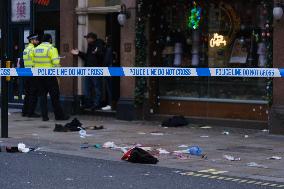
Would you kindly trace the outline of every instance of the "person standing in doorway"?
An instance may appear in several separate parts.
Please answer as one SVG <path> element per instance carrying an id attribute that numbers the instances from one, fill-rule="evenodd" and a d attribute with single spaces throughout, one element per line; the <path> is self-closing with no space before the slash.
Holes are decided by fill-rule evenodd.
<path id="1" fill-rule="evenodd" d="M 104 49 L 104 44 L 103 40 L 99 39 L 95 33 L 90 33 L 83 37 L 86 38 L 88 45 L 87 51 L 86 53 L 82 52 L 77 49 L 72 49 L 71 52 L 74 56 L 78 56 L 84 60 L 85 62 L 85 67 L 103 67 Z M 95 77 L 86 77 L 85 80 L 85 94 L 84 94 L 87 98 L 84 105 L 86 109 L 91 108 L 92 110 L 96 110 L 101 108 L 102 94 L 102 79 L 103 78 L 94 76 Z M 95 92 L 95 100 L 93 103 L 92 98 L 92 94 L 91 92 L 93 88 Z"/>
<path id="2" fill-rule="evenodd" d="M 41 116 L 35 113 L 38 97 L 38 88 L 36 84 L 36 78 L 34 77 L 27 77 L 25 78 L 24 79 L 24 88 L 25 94 L 24 103 L 22 111 L 22 115 L 25 117 L 35 118 L 39 118 Z M 23 54 L 24 67 L 27 68 L 33 68 L 34 66 L 34 58 L 33 53 L 35 46 L 39 45 L 38 34 L 33 34 L 29 36 L 26 38 L 30 41 L 29 42 L 28 46 L 24 49 Z"/>
<path id="3" fill-rule="evenodd" d="M 37 79 L 40 93 L 41 107 L 43 121 L 48 121 L 49 119 L 48 115 L 47 98 L 47 94 L 50 94 L 51 99 L 56 120 L 68 120 L 69 116 L 65 115 L 63 111 L 62 107 L 60 103 L 60 92 L 57 77 L 53 76 L 49 77 L 38 77 Z M 50 34 L 44 34 L 43 39 L 41 44 L 34 49 L 34 60 L 35 68 L 49 68 L 60 67 L 60 59 L 59 57 L 57 48 L 53 47 L 52 42 L 52 38 Z"/>
<path id="4" fill-rule="evenodd" d="M 112 44 L 112 40 L 111 36 L 107 36 L 106 38 L 105 45 L 105 50 L 104 63 L 104 67 L 112 67 L 114 62 L 116 59 L 116 55 L 113 50 Z M 111 111 L 112 109 L 113 97 L 112 82 L 112 78 L 110 77 L 104 77 L 104 82 L 106 87 L 107 95 L 107 106 L 103 107 L 102 110 L 105 111 Z"/>

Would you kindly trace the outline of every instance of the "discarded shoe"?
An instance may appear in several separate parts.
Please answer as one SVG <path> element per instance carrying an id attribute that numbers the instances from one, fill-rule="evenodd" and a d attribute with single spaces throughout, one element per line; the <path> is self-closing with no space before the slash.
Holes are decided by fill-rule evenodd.
<path id="1" fill-rule="evenodd" d="M 83 124 L 76 118 L 72 120 L 72 122 L 66 124 L 65 127 L 69 129 L 70 131 L 75 132 L 80 131 L 82 127 Z"/>
<path id="2" fill-rule="evenodd" d="M 89 130 L 103 130 L 104 128 L 104 126 L 90 126 L 92 127 L 87 127 L 84 129 Z"/>
<path id="3" fill-rule="evenodd" d="M 157 158 L 156 158 L 146 151 L 140 148 L 136 147 L 126 152 L 122 158 L 122 160 L 123 160 L 134 163 L 149 164 L 157 164 L 159 162 Z"/>
<path id="4" fill-rule="evenodd" d="M 162 124 L 162 127 L 181 127 L 185 126 L 189 124 L 187 120 L 183 117 L 185 116 L 175 116 L 171 118 L 170 117 L 167 121 L 166 119 Z"/>

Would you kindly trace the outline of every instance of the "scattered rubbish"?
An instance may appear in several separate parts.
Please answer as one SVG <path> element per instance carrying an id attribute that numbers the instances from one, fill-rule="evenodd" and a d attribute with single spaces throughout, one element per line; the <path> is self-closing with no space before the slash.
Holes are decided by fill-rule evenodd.
<path id="1" fill-rule="evenodd" d="M 38 136 L 38 134 L 37 133 L 33 133 L 32 136 Z"/>
<path id="2" fill-rule="evenodd" d="M 0 152 L 15 153 L 27 153 L 33 151 L 35 151 L 35 149 L 31 148 L 27 148 L 25 144 L 21 143 L 19 143 L 17 147 L 13 146 L 15 147 L 0 146 Z"/>
<path id="3" fill-rule="evenodd" d="M 87 134 L 86 130 L 83 129 L 83 128 L 79 128 L 81 129 L 79 132 L 80 138 L 86 139 L 84 138 L 92 136 L 94 135 Z"/>
<path id="4" fill-rule="evenodd" d="M 249 136 L 247 135 L 245 135 L 244 138 L 249 138 Z"/>
<path id="5" fill-rule="evenodd" d="M 139 135 L 146 135 L 146 133 L 142 132 L 138 132 Z"/>
<path id="6" fill-rule="evenodd" d="M 266 169 L 269 167 L 262 165 L 258 164 L 255 162 L 254 162 L 247 163 L 247 166 L 250 167 L 262 168 Z"/>
<path id="7" fill-rule="evenodd" d="M 210 126 L 204 126 L 199 128 L 203 129 L 212 129 L 212 127 Z"/>
<path id="8" fill-rule="evenodd" d="M 172 152 L 176 155 L 183 154 L 189 154 L 188 150 L 178 150 L 180 151 L 176 151 Z"/>
<path id="9" fill-rule="evenodd" d="M 72 132 L 76 132 L 81 130 L 83 124 L 76 118 L 71 121 L 71 122 L 66 124 L 65 127 L 67 128 Z"/>
<path id="10" fill-rule="evenodd" d="M 111 176 L 104 176 L 104 178 L 113 178 L 113 176 L 109 175 Z"/>
<path id="11" fill-rule="evenodd" d="M 13 153 L 19 153 L 18 147 L 5 147 L 3 151 L 3 149 L 1 149 L 2 152 Z"/>
<path id="12" fill-rule="evenodd" d="M 114 142 L 107 142 L 103 144 L 103 148 L 111 148 L 109 149 L 113 148 L 117 148 L 117 147 Z"/>
<path id="13" fill-rule="evenodd" d="M 104 126 L 90 126 L 92 127 L 87 127 L 84 129 L 89 130 L 103 130 L 104 128 Z"/>
<path id="14" fill-rule="evenodd" d="M 176 153 L 173 155 L 176 155 L 177 159 L 182 160 L 186 160 L 190 159 L 189 155 L 181 154 Z"/>
<path id="15" fill-rule="evenodd" d="M 188 148 L 190 146 L 186 145 L 180 145 L 179 148 Z"/>
<path id="16" fill-rule="evenodd" d="M 222 132 L 223 135 L 229 135 L 230 133 L 226 131 Z"/>
<path id="17" fill-rule="evenodd" d="M 261 131 L 263 132 L 269 132 L 269 130 L 265 129 L 263 130 Z"/>
<path id="18" fill-rule="evenodd" d="M 165 134 L 163 133 L 154 132 L 149 134 L 152 134 L 150 135 L 157 136 L 163 136 Z"/>
<path id="19" fill-rule="evenodd" d="M 225 155 L 223 156 L 226 160 L 233 161 L 241 161 L 241 158 L 236 158 L 230 155 Z"/>
<path id="20" fill-rule="evenodd" d="M 266 159 L 271 160 L 281 160 L 283 158 L 278 156 L 277 156 L 273 156 Z"/>
<path id="21" fill-rule="evenodd" d="M 191 146 L 188 150 L 188 152 L 190 155 L 201 156 L 203 151 L 202 150 L 200 147 L 196 146 L 192 147 Z"/>
<path id="22" fill-rule="evenodd" d="M 187 120 L 186 120 L 184 116 L 175 116 L 171 118 L 170 118 L 167 120 L 163 121 L 162 126 L 163 127 L 181 127 L 185 126 L 189 124 Z"/>
<path id="23" fill-rule="evenodd" d="M 88 143 L 84 143 L 80 145 L 81 150 L 82 149 L 86 149 L 89 148 L 89 144 Z"/>
<path id="24" fill-rule="evenodd" d="M 169 154 L 171 153 L 166 150 L 161 148 L 160 148 L 156 150 L 160 153 L 159 154 L 163 155 L 161 154 Z"/>
<path id="25" fill-rule="evenodd" d="M 126 161 L 134 163 L 149 164 L 156 164 L 158 163 L 158 159 L 153 156 L 148 152 L 140 148 L 136 147 L 135 147 L 126 152 L 121 159 Z"/>
<path id="26" fill-rule="evenodd" d="M 30 152 L 30 149 L 25 147 L 27 146 L 23 143 L 19 143 L 18 146 L 18 151 L 23 153 L 27 153 Z"/>
<path id="27" fill-rule="evenodd" d="M 141 146 L 140 148 L 146 151 L 152 151 L 154 149 L 151 147 L 143 147 Z M 138 146 L 137 145 L 137 147 L 138 147 Z"/>
<path id="28" fill-rule="evenodd" d="M 102 145 L 100 144 L 95 144 L 94 147 L 98 149 L 101 149 L 102 147 Z"/>
<path id="29" fill-rule="evenodd" d="M 73 181 L 75 179 L 70 178 L 66 178 L 65 181 Z"/>
<path id="30" fill-rule="evenodd" d="M 11 116 L 12 115 L 9 111 L 8 114 L 8 116 Z"/>
<path id="31" fill-rule="evenodd" d="M 209 138 L 209 136 L 200 136 L 200 138 Z"/>

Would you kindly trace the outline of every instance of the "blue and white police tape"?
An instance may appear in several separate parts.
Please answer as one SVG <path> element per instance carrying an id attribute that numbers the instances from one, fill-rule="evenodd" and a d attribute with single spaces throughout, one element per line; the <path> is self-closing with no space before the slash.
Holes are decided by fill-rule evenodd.
<path id="1" fill-rule="evenodd" d="M 0 76 L 18 76 L 22 77 L 31 76 L 41 76 L 45 77 L 49 76 L 68 77 L 81 77 L 79 76 L 88 77 L 94 76 L 105 77 L 117 76 L 120 77 L 139 77 L 143 76 L 148 77 L 258 77 L 267 78 L 284 77 L 284 69 L 268 68 L 182 68 L 160 67 L 99 67 L 63 67 L 59 68 L 1 68 Z"/>

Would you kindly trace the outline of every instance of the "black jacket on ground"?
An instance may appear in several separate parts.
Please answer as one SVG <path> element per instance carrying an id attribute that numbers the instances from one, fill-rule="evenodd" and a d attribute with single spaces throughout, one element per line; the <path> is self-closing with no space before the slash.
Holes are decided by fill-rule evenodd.
<path id="1" fill-rule="evenodd" d="M 81 57 L 85 62 L 85 67 L 103 67 L 104 51 L 104 42 L 101 40 L 99 39 L 94 42 L 89 44 L 88 45 L 87 53 L 79 52 L 79 57 Z"/>

